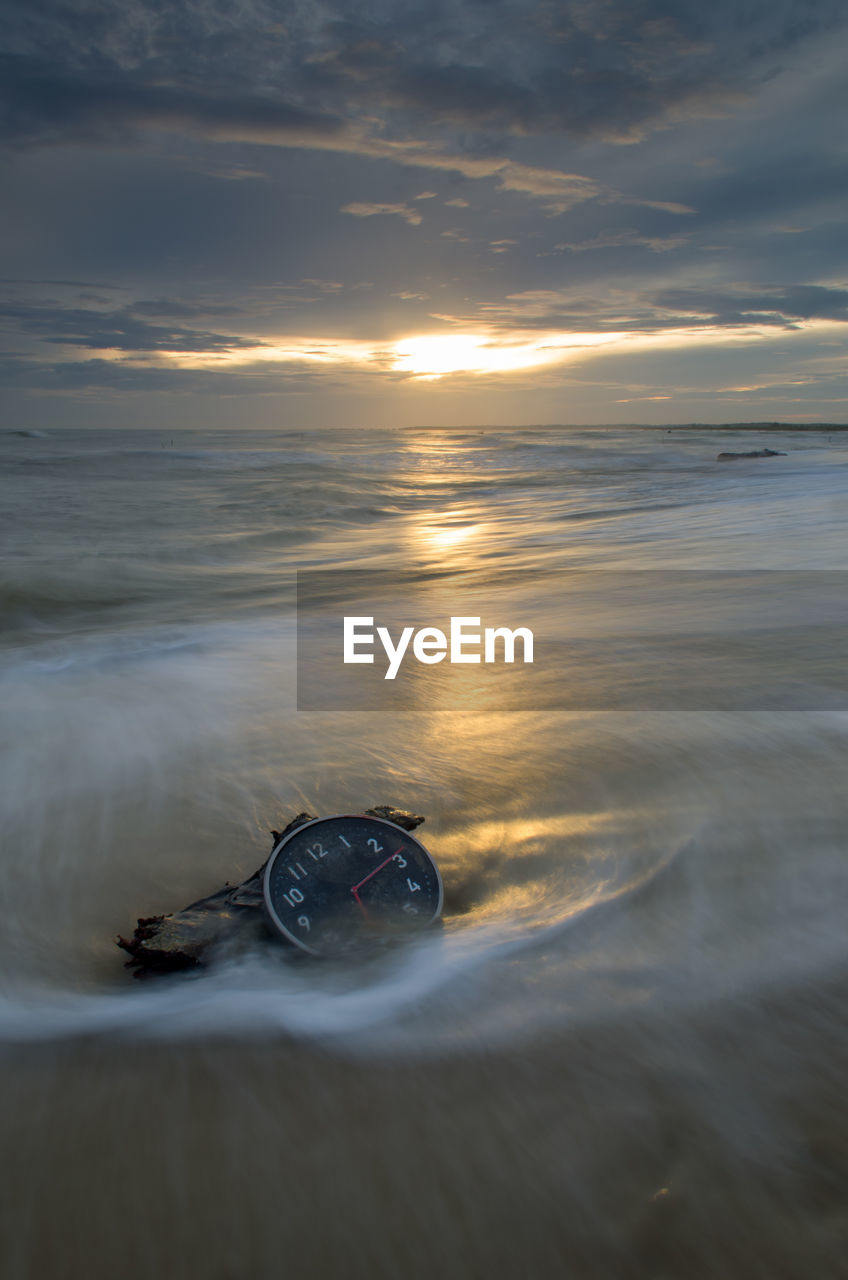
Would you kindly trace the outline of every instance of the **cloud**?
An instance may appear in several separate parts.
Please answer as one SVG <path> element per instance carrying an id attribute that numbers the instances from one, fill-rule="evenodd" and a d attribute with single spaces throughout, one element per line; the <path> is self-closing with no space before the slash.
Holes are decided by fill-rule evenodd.
<path id="1" fill-rule="evenodd" d="M 181 134 L 197 134 L 216 141 L 246 141 L 282 145 L 308 145 L 337 137 L 345 131 L 344 122 L 326 112 L 300 107 L 280 97 L 265 97 L 252 92 L 247 84 L 239 93 L 223 92 L 215 85 L 199 89 L 161 82 L 135 71 L 121 74 L 116 67 L 86 72 L 67 70 L 40 59 L 0 56 L 0 138 L 17 146 L 65 143 L 128 143 L 141 131 L 154 129 Z"/>
<path id="2" fill-rule="evenodd" d="M 730 286 L 720 289 L 677 288 L 662 290 L 652 296 L 654 306 L 687 320 L 696 319 L 724 325 L 741 325 L 752 324 L 786 326 L 797 320 L 825 319 L 848 322 L 848 289 L 806 284 L 786 286 Z"/>
<path id="3" fill-rule="evenodd" d="M 121 291 L 122 286 L 116 284 L 99 281 L 77 280 L 67 279 L 16 277 L 0 277 L 0 284 L 40 286 L 55 286 L 63 288 L 75 288 L 91 290 L 100 290 Z"/>
<path id="4" fill-rule="evenodd" d="M 114 350 L 128 352 L 225 352 L 262 345 L 256 340 L 174 325 L 156 325 L 135 315 L 133 309 L 125 308 L 108 311 L 54 306 L 36 306 L 21 304 L 0 307 L 0 324 L 53 345 L 73 346 L 95 350 Z M 191 314 L 193 308 L 182 306 L 183 314 Z M 161 304 L 153 303 L 153 314 L 161 314 L 156 308 Z"/>
<path id="5" fill-rule="evenodd" d="M 146 82 L 135 72 L 122 76 L 99 69 L 91 75 L 60 70 L 36 59 L 0 57 L 0 138 L 15 147 L 78 144 L 140 145 L 147 131 L 196 136 L 209 141 L 349 153 L 415 167 L 460 174 L 469 179 L 494 179 L 502 189 L 542 199 L 550 213 L 564 213 L 587 199 L 599 197 L 608 202 L 636 203 L 678 212 L 692 212 L 685 206 L 631 198 L 587 177 L 542 166 L 526 164 L 501 155 L 445 150 L 433 138 L 409 136 L 388 139 L 374 132 L 373 126 L 319 108 L 309 109 L 274 96 L 243 93 L 201 91 L 192 87 Z M 191 163 L 216 177 L 245 179 L 261 176 L 257 170 L 241 166 L 218 167 Z M 384 205 L 372 212 L 396 212 L 414 225 L 419 215 L 405 206 Z M 431 199 L 436 193 L 420 192 L 414 199 Z M 355 212 L 349 204 L 342 211 Z"/>
<path id="6" fill-rule="evenodd" d="M 162 297 L 154 299 L 142 299 L 134 301 L 128 311 L 131 315 L 177 318 L 185 319 L 214 316 L 230 316 L 242 314 L 242 308 L 234 303 L 218 303 L 212 302 L 194 303 L 179 299 Z"/>
<path id="7" fill-rule="evenodd" d="M 368 217 L 382 215 L 397 215 L 412 225 L 421 225 L 422 217 L 418 211 L 402 204 L 353 202 L 340 208 L 340 212 L 347 213 L 357 217 Z"/>
<path id="8" fill-rule="evenodd" d="M 149 0 L 130 0 L 118 9 L 103 0 L 94 0 L 78 11 L 54 0 L 12 9 L 3 29 L 8 52 L 0 63 L 0 126 L 4 139 L 17 146 L 95 143 L 136 145 L 152 130 L 216 141 L 334 150 L 496 179 L 503 188 L 550 198 L 551 209 L 566 211 L 583 195 L 574 183 L 557 205 L 558 190 L 540 190 L 549 170 L 509 161 L 507 139 L 554 136 L 628 143 L 685 116 L 711 117 L 735 106 L 742 95 L 779 72 L 787 51 L 845 21 L 840 0 L 807 0 L 802 15 L 793 0 L 741 7 L 733 0 L 697 7 L 684 0 L 564 0 L 554 6 L 541 0 L 459 0 L 422 9 L 383 2 L 366 9 L 350 0 L 287 7 L 285 25 L 273 20 L 263 0 L 223 8 L 205 0 L 174 0 L 164 7 Z M 221 165 L 221 177 L 256 177 L 256 168 Z"/>
<path id="9" fill-rule="evenodd" d="M 0 56 L 0 139 L 15 147 L 83 144 L 139 146 L 151 131 L 221 143 L 237 143 L 353 154 L 413 167 L 456 174 L 474 180 L 493 179 L 501 189 L 541 200 L 550 214 L 563 214 L 589 198 L 658 208 L 673 213 L 691 213 L 688 205 L 631 197 L 587 176 L 524 162 L 491 151 L 491 147 L 446 150 L 436 136 L 417 137 L 408 129 L 398 137 L 383 137 L 372 119 L 358 120 L 356 113 L 327 110 L 322 102 L 309 107 L 274 94 L 259 94 L 246 85 L 241 89 L 186 86 L 145 78 L 138 68 L 120 75 L 116 69 L 68 70 L 34 57 Z M 217 166 L 192 160 L 188 166 L 227 180 L 264 177 L 258 170 L 244 165 Z M 387 205 L 374 212 L 397 212 L 414 226 L 417 214 Z M 412 198 L 429 199 L 437 193 L 425 191 Z M 451 203 L 460 208 L 468 205 L 458 197 Z M 428 128 L 434 122 L 427 112 Z"/>
<path id="10" fill-rule="evenodd" d="M 538 198 L 551 214 L 565 213 L 583 202 L 597 198 L 604 202 L 658 208 L 673 214 L 691 214 L 694 210 L 688 205 L 644 199 L 619 192 L 602 182 L 583 175 L 517 161 L 499 155 L 475 156 L 441 152 L 424 140 L 407 140 L 401 143 L 362 139 L 358 144 L 359 153 L 382 159 L 391 159 L 400 164 L 458 173 L 469 179 L 493 179 L 501 189 Z"/>
<path id="11" fill-rule="evenodd" d="M 817 33 L 843 23 L 845 14 L 837 0 L 810 0 L 800 16 L 797 4 L 782 0 L 770 5 L 740 7 L 731 0 L 698 7 L 683 1 L 613 0 L 563 0 L 555 5 L 506 0 L 481 5 L 470 0 L 456 0 L 449 10 L 442 5 L 420 8 L 336 6 L 337 20 L 312 33 L 316 51 L 306 70 L 306 80 L 338 100 L 353 101 L 409 121 L 425 114 L 435 124 L 451 130 L 529 136 L 560 134 L 631 143 L 657 125 L 688 116 L 716 116 L 780 68 L 787 51 Z"/>
<path id="12" fill-rule="evenodd" d="M 632 229 L 603 232 L 590 239 L 576 242 L 560 242 L 553 248 L 557 251 L 583 252 L 604 249 L 636 246 L 649 248 L 654 253 L 666 252 L 683 247 L 689 242 L 690 237 L 686 235 L 666 236 L 654 236 L 646 235 Z"/>
<path id="13" fill-rule="evenodd" d="M 280 364 L 258 371 L 249 367 L 233 370 L 209 370 L 150 365 L 98 358 L 70 362 L 60 361 L 53 362 L 0 357 L 0 384 L 8 389 L 60 394 L 99 392 L 184 392 L 197 394 L 242 395 L 248 390 L 253 396 L 314 391 L 319 384 L 323 390 L 336 384 L 324 371 L 313 371 L 302 363 Z"/>
<path id="14" fill-rule="evenodd" d="M 4 107 L 0 137 L 18 147 L 74 143 L 139 145 L 146 130 L 193 136 L 216 142 L 238 142 L 267 146 L 351 153 L 420 168 L 458 173 L 470 179 L 494 178 L 502 189 L 542 198 L 551 212 L 565 212 L 584 200 L 598 196 L 610 201 L 623 201 L 627 198 L 584 176 L 515 161 L 505 156 L 444 151 L 433 139 L 410 136 L 394 139 L 380 137 L 370 128 L 326 111 L 309 110 L 277 98 L 221 93 L 217 96 L 187 88 L 137 82 L 135 76 L 59 74 L 40 62 L 0 57 L 0 102 Z M 417 212 L 387 205 L 373 212 L 398 212 L 414 225 Z M 239 170 L 239 177 L 255 176 L 255 170 Z M 232 177 L 232 168 L 213 175 Z M 429 198 L 436 193 L 422 192 L 415 199 Z"/>
<path id="15" fill-rule="evenodd" d="M 730 286 L 707 289 L 692 287 L 670 287 L 654 291 L 623 287 L 615 281 L 586 293 L 579 288 L 523 290 L 496 301 L 480 303 L 472 312 L 452 314 L 442 313 L 438 318 L 459 328 L 479 328 L 481 324 L 495 332 L 542 330 L 554 332 L 611 332 L 648 333 L 702 328 L 735 331 L 752 327 L 792 329 L 809 321 L 848 323 L 848 289 L 814 285 L 762 286 Z"/>

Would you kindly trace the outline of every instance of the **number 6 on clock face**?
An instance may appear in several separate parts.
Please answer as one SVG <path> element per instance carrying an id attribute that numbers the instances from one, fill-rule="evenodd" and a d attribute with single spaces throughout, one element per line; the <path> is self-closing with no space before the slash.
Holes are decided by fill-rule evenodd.
<path id="1" fill-rule="evenodd" d="M 289 941 L 313 955 L 334 955 L 381 940 L 410 936 L 438 919 L 443 906 L 443 888 L 439 870 L 425 847 L 408 832 L 386 820 L 363 815 L 338 815 L 313 820 L 293 830 L 278 843 L 267 863 L 264 880 L 264 898 L 267 915 L 274 928 Z"/>

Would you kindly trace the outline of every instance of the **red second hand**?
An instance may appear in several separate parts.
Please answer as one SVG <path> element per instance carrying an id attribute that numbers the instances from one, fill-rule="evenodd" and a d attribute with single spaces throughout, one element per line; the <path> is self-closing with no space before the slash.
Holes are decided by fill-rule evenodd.
<path id="1" fill-rule="evenodd" d="M 370 872 L 366 877 L 351 888 L 351 891 L 358 900 L 358 896 L 357 892 L 361 887 L 399 854 L 402 850 L 402 846 Z"/>

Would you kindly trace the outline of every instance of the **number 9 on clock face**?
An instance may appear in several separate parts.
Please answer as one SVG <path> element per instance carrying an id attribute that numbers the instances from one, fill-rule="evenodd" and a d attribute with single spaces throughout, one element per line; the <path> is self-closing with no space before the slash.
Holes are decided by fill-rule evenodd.
<path id="1" fill-rule="evenodd" d="M 274 849 L 264 872 L 264 900 L 270 922 L 285 938 L 313 955 L 333 955 L 370 942 L 413 934 L 433 923 L 442 914 L 443 888 L 438 868 L 423 845 L 405 830 L 388 821 L 363 815 L 341 815 L 308 821 L 284 837 Z"/>

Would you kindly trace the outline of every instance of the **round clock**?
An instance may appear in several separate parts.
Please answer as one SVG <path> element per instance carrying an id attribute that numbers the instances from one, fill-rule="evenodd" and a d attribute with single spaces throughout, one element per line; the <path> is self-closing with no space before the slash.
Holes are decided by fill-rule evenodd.
<path id="1" fill-rule="evenodd" d="M 406 936 L 421 930 L 441 915 L 444 889 L 438 869 L 424 846 L 404 829 L 389 821 L 362 815 L 340 815 L 307 821 L 284 837 L 274 849 L 265 868 L 264 901 L 271 922 L 285 938 L 312 955 L 333 955 L 370 942 Z"/>

